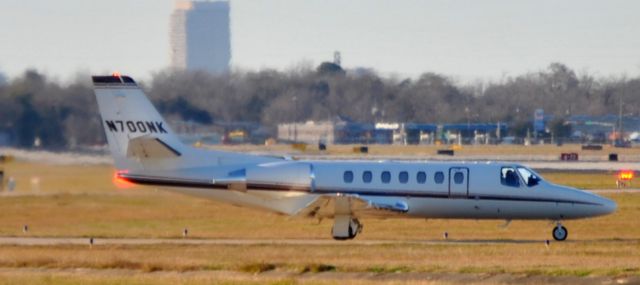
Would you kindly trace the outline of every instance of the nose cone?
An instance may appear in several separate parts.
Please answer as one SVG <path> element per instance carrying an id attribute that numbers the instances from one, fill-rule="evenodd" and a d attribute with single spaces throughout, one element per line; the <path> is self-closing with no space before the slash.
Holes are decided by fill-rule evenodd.
<path id="1" fill-rule="evenodd" d="M 600 197 L 598 197 L 600 201 L 598 203 L 602 205 L 602 209 L 600 215 L 605 215 L 610 214 L 616 211 L 617 207 L 617 204 L 612 200 L 606 198 Z"/>
<path id="2" fill-rule="evenodd" d="M 614 201 L 594 194 L 593 193 L 589 200 L 594 205 L 590 209 L 590 216 L 601 216 L 610 214 L 616 211 L 618 205 Z"/>
<path id="3" fill-rule="evenodd" d="M 576 211 L 576 216 L 585 218 L 590 217 L 601 216 L 610 214 L 616 211 L 617 205 L 614 201 L 595 194 L 590 192 L 582 191 L 574 188 L 564 187 L 564 193 L 568 195 L 565 197 L 571 197 L 586 204 L 580 210 Z"/>

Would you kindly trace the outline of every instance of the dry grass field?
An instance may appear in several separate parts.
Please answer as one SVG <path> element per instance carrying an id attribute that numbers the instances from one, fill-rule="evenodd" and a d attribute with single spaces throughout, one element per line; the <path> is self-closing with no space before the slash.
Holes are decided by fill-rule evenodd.
<path id="1" fill-rule="evenodd" d="M 481 283 L 612 282 L 616 280 L 640 282 L 640 193 L 624 192 L 605 195 L 618 202 L 619 210 L 613 215 L 595 219 L 564 222 L 570 232 L 569 241 L 545 246 L 544 240 L 549 239 L 552 226 L 547 222 L 514 222 L 506 229 L 499 227 L 503 221 L 403 220 L 364 220 L 364 232 L 352 243 L 309 245 L 281 244 L 219 245 L 156 244 L 152 245 L 97 245 L 92 247 L 77 245 L 36 246 L 0 245 L 0 284 L 200 284 L 205 283 L 228 284 L 368 284 L 372 283 L 423 284 L 430 280 L 440 283 Z M 13 162 L 3 166 L 6 173 L 16 178 L 18 187 L 14 193 L 0 193 L 0 236 L 125 238 L 181 238 L 183 228 L 189 228 L 189 239 L 329 239 L 331 222 L 290 218 L 147 188 L 133 187 L 118 190 L 112 183 L 113 168 L 106 165 L 53 165 Z M 555 182 L 588 189 L 611 188 L 614 174 L 603 172 L 545 172 L 543 177 Z M 445 231 L 451 235 L 447 242 L 423 243 L 414 241 L 441 241 Z M 367 245 L 357 241 L 386 240 L 383 244 Z M 29 224 L 29 233 L 23 233 L 21 227 Z"/>

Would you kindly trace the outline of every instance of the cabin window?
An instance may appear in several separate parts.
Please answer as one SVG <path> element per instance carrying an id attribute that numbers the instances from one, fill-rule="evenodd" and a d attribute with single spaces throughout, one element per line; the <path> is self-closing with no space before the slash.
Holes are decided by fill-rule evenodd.
<path id="1" fill-rule="evenodd" d="M 528 187 L 532 187 L 536 185 L 537 185 L 540 180 L 540 179 L 536 174 L 531 171 L 527 169 L 522 167 L 518 167 L 517 169 L 519 174 L 521 176 Z"/>
<path id="2" fill-rule="evenodd" d="M 520 185 L 520 181 L 517 173 L 516 172 L 515 168 L 511 167 L 503 167 L 501 170 L 501 184 L 511 187 L 519 187 Z"/>
<path id="3" fill-rule="evenodd" d="M 381 181 L 384 183 L 390 183 L 391 177 L 391 175 L 389 171 L 383 171 L 381 174 Z"/>
<path id="4" fill-rule="evenodd" d="M 439 171 L 434 174 L 434 180 L 436 184 L 442 184 L 444 181 L 444 173 L 441 171 Z"/>
<path id="5" fill-rule="evenodd" d="M 461 172 L 456 172 L 454 175 L 453 179 L 455 184 L 462 184 L 464 181 L 464 174 Z"/>
<path id="6" fill-rule="evenodd" d="M 425 172 L 423 171 L 419 171 L 416 177 L 417 183 L 422 184 L 426 183 L 427 176 Z"/>
<path id="7" fill-rule="evenodd" d="M 343 179 L 345 183 L 352 183 L 353 181 L 354 175 L 352 171 L 345 171 L 343 175 Z"/>
<path id="8" fill-rule="evenodd" d="M 407 183 L 409 179 L 409 175 L 407 171 L 401 171 L 399 174 L 399 182 L 403 184 L 405 184 Z"/>
<path id="9" fill-rule="evenodd" d="M 370 171 L 364 171 L 362 175 L 362 178 L 363 182 L 368 183 L 370 183 L 372 180 L 372 172 Z"/>

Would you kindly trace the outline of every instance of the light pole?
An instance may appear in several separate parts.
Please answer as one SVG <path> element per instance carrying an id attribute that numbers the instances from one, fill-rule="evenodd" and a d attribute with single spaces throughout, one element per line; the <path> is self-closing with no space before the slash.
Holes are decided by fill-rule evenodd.
<path id="1" fill-rule="evenodd" d="M 467 136 L 468 134 L 471 138 L 470 123 L 470 110 L 468 106 L 466 106 L 465 109 L 465 113 L 467 121 Z"/>
<path id="2" fill-rule="evenodd" d="M 294 142 L 297 143 L 298 139 L 297 125 L 298 121 L 298 109 L 297 96 L 295 96 L 293 97 L 294 105 Z"/>
<path id="3" fill-rule="evenodd" d="M 624 88 L 623 90 L 620 94 L 619 99 L 619 113 L 618 124 L 619 122 L 618 129 L 618 133 L 615 139 L 617 140 L 614 143 L 615 146 L 622 146 L 624 145 L 623 132 L 623 102 Z"/>

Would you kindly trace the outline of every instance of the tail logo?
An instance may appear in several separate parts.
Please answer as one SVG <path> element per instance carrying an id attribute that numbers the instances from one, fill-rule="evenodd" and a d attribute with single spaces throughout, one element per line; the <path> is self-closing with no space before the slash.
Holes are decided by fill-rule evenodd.
<path id="1" fill-rule="evenodd" d="M 164 127 L 163 122 L 143 121 L 136 121 L 108 120 L 104 120 L 110 132 L 124 132 L 127 130 L 131 133 L 168 133 Z"/>

